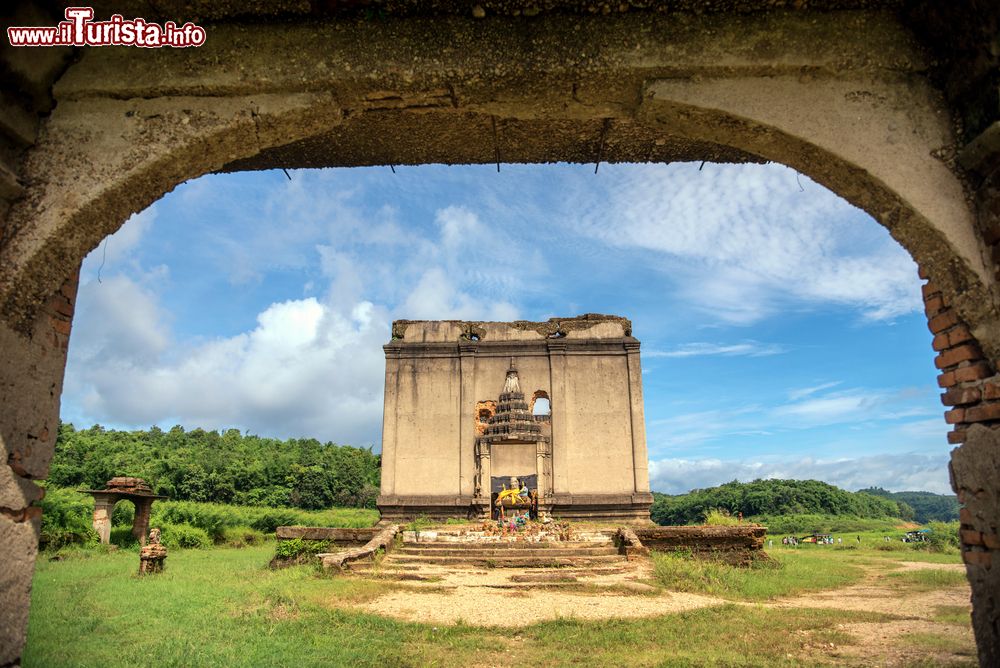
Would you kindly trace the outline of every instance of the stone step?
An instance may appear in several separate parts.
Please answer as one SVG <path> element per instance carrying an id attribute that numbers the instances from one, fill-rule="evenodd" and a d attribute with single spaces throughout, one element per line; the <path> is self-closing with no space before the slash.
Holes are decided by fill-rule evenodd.
<path id="1" fill-rule="evenodd" d="M 537 568 L 560 567 L 574 567 L 625 562 L 625 558 L 620 555 L 570 556 L 550 556 L 540 555 L 484 557 L 471 555 L 455 556 L 433 556 L 400 554 L 394 551 L 386 559 L 386 564 L 390 567 L 403 566 L 413 564 L 426 564 L 460 566 Z"/>
<path id="2" fill-rule="evenodd" d="M 614 548 L 613 541 L 548 541 L 535 543 L 519 541 L 515 542 L 498 542 L 476 541 L 461 542 L 456 541 L 414 542 L 403 542 L 403 548 L 412 548 L 424 550 L 451 549 L 469 549 L 478 548 L 512 550 L 530 550 L 571 549 Z"/>
<path id="3" fill-rule="evenodd" d="M 606 556 L 619 554 L 618 549 L 612 546 L 600 547 L 541 547 L 533 549 L 522 549 L 496 548 L 489 546 L 481 545 L 438 547 L 431 549 L 415 546 L 405 545 L 392 551 L 392 555 L 449 556 L 480 557 L 484 558 L 532 557 L 536 558 L 559 557 L 592 556 Z"/>

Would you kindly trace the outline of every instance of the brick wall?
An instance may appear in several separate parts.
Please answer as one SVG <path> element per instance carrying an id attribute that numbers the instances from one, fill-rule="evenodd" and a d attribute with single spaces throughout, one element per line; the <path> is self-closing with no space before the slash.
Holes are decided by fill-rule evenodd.
<path id="1" fill-rule="evenodd" d="M 929 328 L 934 337 L 932 345 L 937 354 L 935 363 L 940 372 L 937 383 L 944 391 L 940 397 L 946 407 L 945 420 L 953 428 L 948 434 L 949 444 L 965 444 L 970 426 L 977 424 L 994 429 L 1000 429 L 1000 377 L 991 361 L 986 358 L 966 325 L 949 305 L 947 300 L 931 281 L 923 285 L 923 295 Z M 1000 545 L 996 525 L 985 521 L 985 517 L 975 517 L 971 508 L 965 507 L 960 510 L 960 532 L 963 559 L 966 564 L 990 569 Z M 975 506 L 979 496 L 988 493 L 983 489 L 968 489 L 961 485 L 968 482 L 961 480 L 957 492 L 960 503 Z M 1000 235 L 995 233 L 999 225 L 995 225 L 991 243 L 994 262 L 1000 262 L 997 252 Z"/>

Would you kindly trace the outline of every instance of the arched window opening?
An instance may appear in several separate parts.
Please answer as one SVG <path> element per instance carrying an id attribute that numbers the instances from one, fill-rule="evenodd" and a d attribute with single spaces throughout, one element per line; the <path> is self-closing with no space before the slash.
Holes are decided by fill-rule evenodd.
<path id="1" fill-rule="evenodd" d="M 542 390 L 538 390 L 533 395 L 531 402 L 530 409 L 533 416 L 551 416 L 551 402 L 546 392 Z"/>

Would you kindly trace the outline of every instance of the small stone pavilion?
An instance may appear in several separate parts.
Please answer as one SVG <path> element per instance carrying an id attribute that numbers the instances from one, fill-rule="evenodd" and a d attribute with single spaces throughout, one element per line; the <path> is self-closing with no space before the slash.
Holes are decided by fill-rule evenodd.
<path id="1" fill-rule="evenodd" d="M 92 495 L 95 500 L 93 519 L 93 528 L 98 534 L 101 543 L 106 544 L 110 542 L 113 509 L 120 500 L 129 500 L 135 505 L 135 512 L 132 530 L 132 534 L 139 540 L 140 544 L 145 545 L 148 531 L 152 504 L 155 500 L 168 497 L 153 494 L 152 490 L 144 479 L 132 477 L 114 477 L 106 483 L 105 488 L 101 490 L 79 490 L 80 492 Z"/>
<path id="2" fill-rule="evenodd" d="M 638 340 L 632 336 L 630 320 L 618 316 L 589 314 L 540 322 L 395 321 L 391 343 L 385 344 L 386 365 L 381 487 L 378 504 L 383 520 L 392 521 L 419 516 L 472 518 L 492 516 L 496 493 L 511 486 L 528 487 L 540 510 L 562 518 L 649 522 L 650 495 Z"/>

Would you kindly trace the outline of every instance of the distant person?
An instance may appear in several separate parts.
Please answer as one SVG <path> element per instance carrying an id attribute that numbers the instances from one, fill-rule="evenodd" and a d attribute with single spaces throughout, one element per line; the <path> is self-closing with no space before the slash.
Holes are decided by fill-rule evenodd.
<path id="1" fill-rule="evenodd" d="M 861 538 L 859 534 L 857 537 L 857 541 L 860 545 L 861 542 Z"/>

